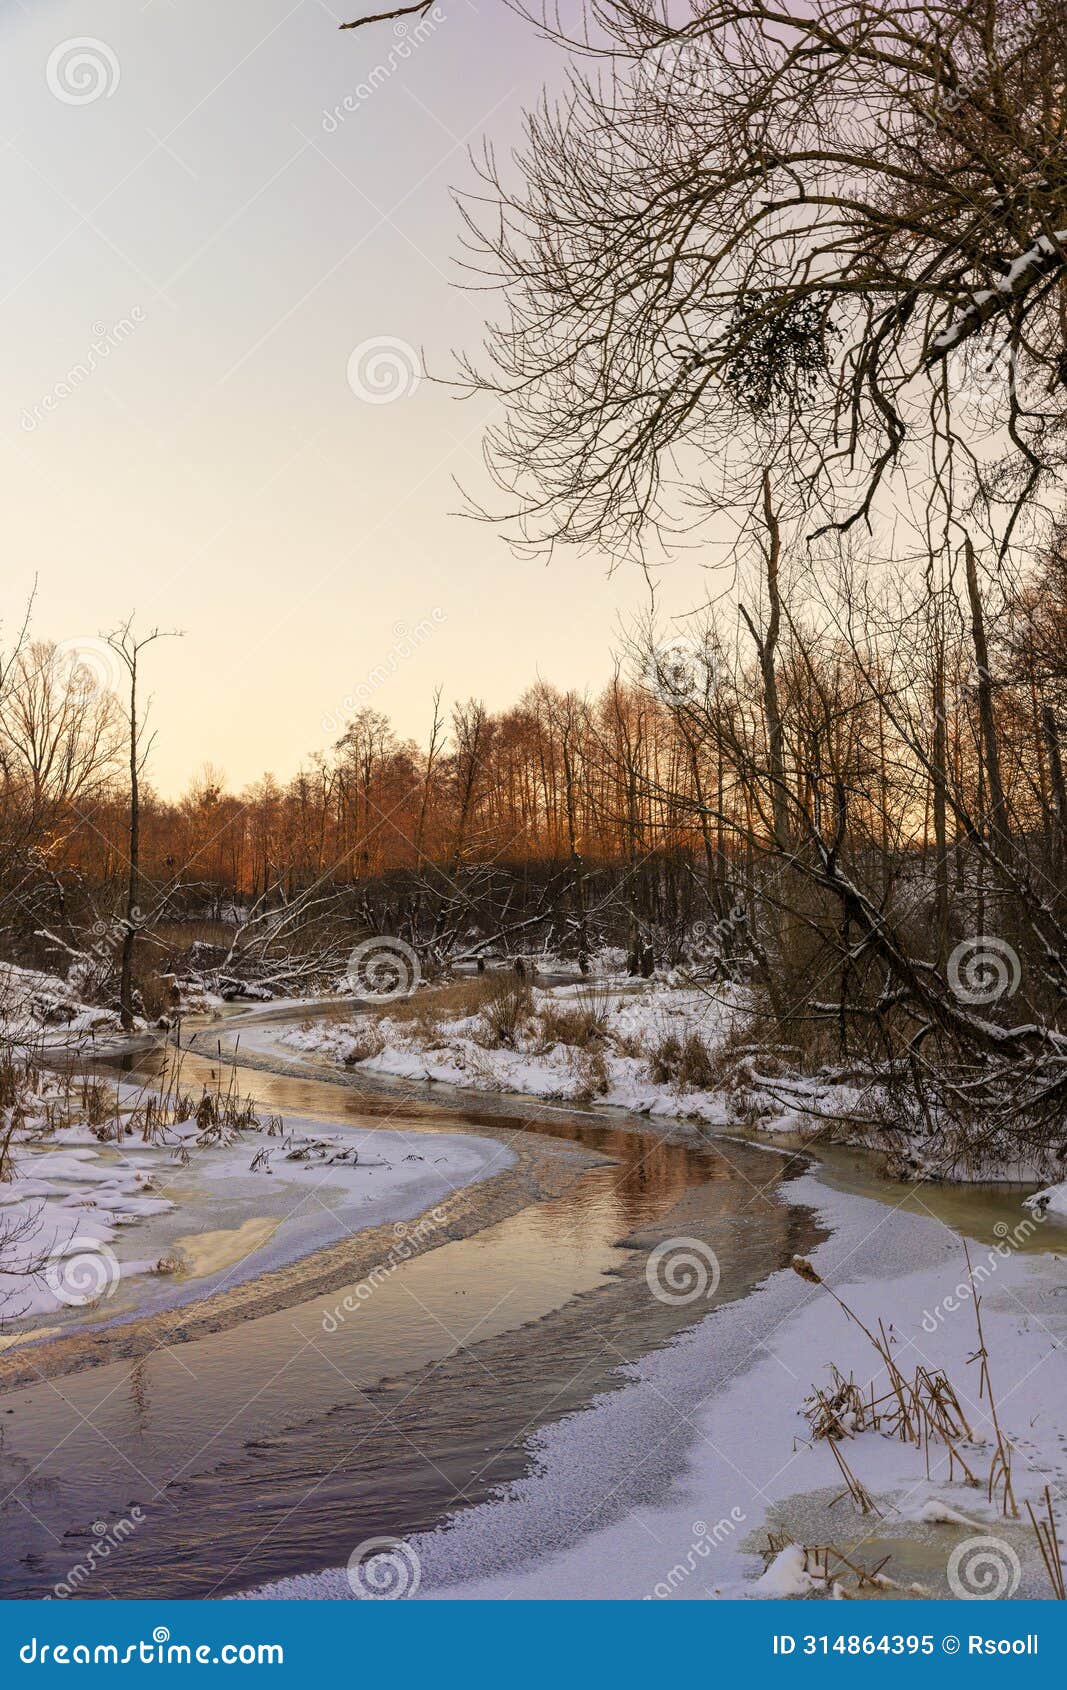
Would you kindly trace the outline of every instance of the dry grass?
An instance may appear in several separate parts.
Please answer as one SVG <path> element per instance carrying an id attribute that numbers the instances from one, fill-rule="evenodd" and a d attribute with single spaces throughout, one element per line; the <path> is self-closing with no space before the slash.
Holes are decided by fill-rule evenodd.
<path id="1" fill-rule="evenodd" d="M 221 1058 L 214 1087 L 203 1087 L 198 1097 L 181 1083 L 181 1052 L 172 1057 L 151 1087 L 146 1087 L 132 1107 L 120 1103 L 113 1085 L 93 1074 L 44 1071 L 9 1048 L 0 1052 L 0 1124 L 0 1183 L 11 1179 L 13 1172 L 12 1144 L 16 1135 L 29 1124 L 36 1142 L 74 1123 L 86 1124 L 102 1144 L 139 1136 L 144 1143 L 174 1147 L 177 1160 L 186 1165 L 190 1160 L 188 1139 L 174 1144 L 170 1129 L 180 1122 L 195 1120 L 198 1130 L 195 1148 L 234 1144 L 247 1133 L 265 1131 L 273 1136 L 283 1130 L 279 1116 L 261 1116 L 253 1096 L 241 1094 L 235 1069 L 228 1067 L 228 1080 L 223 1085 Z"/>
<path id="2" fill-rule="evenodd" d="M 261 1115 L 253 1095 L 240 1092 L 236 1069 L 219 1060 L 214 1087 L 203 1087 L 198 1099 L 182 1082 L 182 1057 L 180 1052 L 170 1060 L 153 1087 L 145 1090 L 133 1108 L 122 1114 L 113 1113 L 93 1131 L 102 1140 L 139 1135 L 144 1143 L 170 1144 L 169 1129 L 181 1122 L 195 1120 L 198 1130 L 197 1147 L 223 1146 L 236 1142 L 247 1133 L 264 1130 L 273 1135 L 283 1128 L 279 1116 Z M 181 1161 L 189 1159 L 184 1145 L 178 1147 Z M 229 1074 L 225 1086 L 221 1078 L 225 1068 Z"/>
<path id="3" fill-rule="evenodd" d="M 376 1023 L 356 1028 L 352 1034 L 349 1046 L 345 1051 L 342 1059 L 345 1067 L 352 1067 L 379 1054 L 385 1047 L 385 1039 Z"/>
<path id="4" fill-rule="evenodd" d="M 1027 1508 L 1042 1558 L 1052 1586 L 1055 1599 L 1062 1601 L 1067 1600 L 1067 1587 L 1059 1543 L 1057 1526 L 1050 1488 L 1047 1484 L 1044 1491 L 1044 1516 L 1040 1517 L 1028 1501 Z"/>
<path id="5" fill-rule="evenodd" d="M 513 992 L 517 988 L 529 992 L 515 977 L 501 973 L 487 974 L 456 980 L 382 1005 L 375 1013 L 376 1019 L 355 1033 L 353 1046 L 343 1059 L 348 1067 L 379 1053 L 386 1042 L 377 1029 L 377 1022 L 388 1020 L 408 1030 L 425 1045 L 431 1046 L 442 1041 L 442 1027 L 449 1023 L 478 1018 L 487 1007 L 491 1010 L 502 994 Z"/>
<path id="6" fill-rule="evenodd" d="M 851 1472 L 841 1453 L 840 1443 L 863 1431 L 875 1431 L 912 1444 L 924 1453 L 927 1479 L 931 1477 L 931 1451 L 938 1445 L 949 1453 L 949 1483 L 958 1476 L 974 1488 L 985 1488 L 990 1501 L 996 1500 L 1004 1517 L 1018 1517 L 1012 1482 L 1012 1447 L 1001 1429 L 991 1382 L 980 1312 L 980 1299 L 976 1296 L 970 1259 L 965 1247 L 978 1335 L 978 1348 L 970 1360 L 980 1362 L 980 1398 L 987 1402 L 995 1437 L 995 1448 L 985 1485 L 974 1468 L 974 1435 L 955 1388 L 943 1370 L 919 1365 L 912 1376 L 904 1374 L 893 1355 L 891 1341 L 881 1320 L 876 1333 L 829 1287 L 807 1259 L 796 1257 L 791 1265 L 802 1279 L 825 1290 L 854 1324 L 865 1334 L 881 1360 L 888 1385 L 876 1396 L 873 1381 L 866 1391 L 859 1391 L 850 1374 L 847 1379 L 832 1365 L 831 1386 L 826 1390 L 815 1388 L 804 1407 L 814 1438 L 826 1438 L 846 1481 L 847 1491 L 864 1514 L 874 1509 L 873 1499 Z M 962 1451 L 967 1445 L 970 1462 Z"/>
<path id="7" fill-rule="evenodd" d="M 511 975 L 487 974 L 460 979 L 426 992 L 416 992 L 411 996 L 383 1006 L 379 1015 L 398 1022 L 420 1022 L 428 1018 L 435 1024 L 472 1017 L 478 1013 L 500 987 L 501 982 L 516 983 Z"/>
<path id="8" fill-rule="evenodd" d="M 32 1119 L 41 1136 L 47 1136 L 78 1121 L 95 1129 L 107 1121 L 115 1121 L 116 1095 L 111 1085 L 96 1076 L 69 1071 L 55 1072 L 42 1068 L 33 1054 L 9 1045 L 0 1050 L 0 1115 L 7 1116 L 0 1127 L 0 1181 L 8 1181 L 12 1175 L 11 1145 L 16 1134 L 22 1131 Z"/>
<path id="9" fill-rule="evenodd" d="M 561 1001 L 551 1000 L 539 1011 L 538 1019 L 546 1050 L 557 1043 L 583 1050 L 605 1045 L 609 1037 L 610 998 L 604 993 L 590 990 L 580 993 L 572 1000 Z"/>
<path id="10" fill-rule="evenodd" d="M 804 1411 L 815 1439 L 842 1439 L 868 1428 L 874 1411 L 873 1390 L 870 1402 L 860 1391 L 850 1373 L 846 1380 L 835 1364 L 830 1363 L 831 1385 L 824 1389 L 815 1386 L 812 1396 L 806 1402 Z"/>
<path id="11" fill-rule="evenodd" d="M 900 1589 L 900 1585 L 883 1571 L 890 1558 L 886 1556 L 872 1568 L 865 1567 L 833 1544 L 821 1545 L 797 1544 L 804 1556 L 804 1570 L 815 1583 L 824 1588 L 817 1594 L 838 1599 L 854 1599 L 866 1592 Z M 783 1533 L 768 1533 L 768 1548 L 764 1556 L 765 1564 L 769 1565 L 785 1549 L 792 1546 L 795 1540 Z M 924 1595 L 929 1593 L 921 1586 L 913 1584 L 908 1588 L 909 1594 Z"/>
<path id="12" fill-rule="evenodd" d="M 716 1088 L 720 1075 L 720 1065 L 699 1033 L 691 1031 L 683 1035 L 668 1032 L 661 1036 L 649 1054 L 649 1076 L 655 1083 L 672 1084 L 683 1090 L 710 1090 Z"/>
<path id="13" fill-rule="evenodd" d="M 525 981 L 505 976 L 488 977 L 492 986 L 483 1000 L 474 1034 L 476 1041 L 488 1049 L 514 1048 L 518 1034 L 529 1021 L 533 1013 L 533 1000 L 530 987 Z"/>
<path id="14" fill-rule="evenodd" d="M 577 1077 L 577 1082 L 574 1096 L 576 1101 L 591 1101 L 598 1097 L 606 1095 L 610 1088 L 610 1079 L 603 1050 L 599 1048 L 577 1049 L 572 1057 Z"/>
<path id="15" fill-rule="evenodd" d="M 0 1110 L 14 1109 L 24 1105 L 27 1096 L 36 1090 L 40 1072 L 34 1059 L 21 1051 L 17 1054 L 12 1043 L 6 1043 L 0 1049 Z"/>
<path id="16" fill-rule="evenodd" d="M 94 1075 L 65 1075 L 67 1082 L 63 1094 L 47 1103 L 45 1113 L 48 1132 L 78 1120 L 93 1129 L 114 1118 L 116 1110 L 116 1093 L 109 1083 Z"/>
<path id="17" fill-rule="evenodd" d="M 12 1115 L 6 1127 L 0 1130 L 0 1183 L 6 1183 L 12 1180 L 14 1169 L 13 1159 L 11 1155 L 11 1145 L 17 1126 L 16 1113 L 12 1110 Z"/>

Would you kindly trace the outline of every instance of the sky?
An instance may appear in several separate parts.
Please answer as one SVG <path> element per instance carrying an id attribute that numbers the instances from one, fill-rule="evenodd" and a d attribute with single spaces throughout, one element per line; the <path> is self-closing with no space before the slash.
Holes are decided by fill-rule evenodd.
<path id="1" fill-rule="evenodd" d="M 237 789 L 268 770 L 285 779 L 310 753 L 327 748 L 361 702 L 385 712 L 402 733 L 426 739 L 436 685 L 447 703 L 474 695 L 501 709 L 536 679 L 593 690 L 609 677 L 619 626 L 648 603 L 641 575 L 592 556 L 545 564 L 516 559 L 497 528 L 463 518 L 457 483 L 489 495 L 480 447 L 489 402 L 459 399 L 425 374 L 450 374 L 453 349 L 479 347 L 488 296 L 461 287 L 461 224 L 451 193 L 474 182 L 467 151 L 488 136 L 504 154 L 518 140 L 522 108 L 562 78 L 562 57 L 497 0 L 443 0 L 419 40 L 389 24 L 343 34 L 325 0 L 89 0 L 0 0 L 0 185 L 6 234 L 0 255 L 4 413 L 0 457 L 7 557 L 0 590 L 4 647 L 9 647 L 36 578 L 33 634 L 65 643 L 109 678 L 99 636 L 134 613 L 138 628 L 182 629 L 183 639 L 155 644 L 147 662 L 156 735 L 149 772 L 158 789 L 175 794 L 208 761 Z M 671 578 L 670 601 L 679 611 L 700 596 L 698 567 L 687 563 Z"/>

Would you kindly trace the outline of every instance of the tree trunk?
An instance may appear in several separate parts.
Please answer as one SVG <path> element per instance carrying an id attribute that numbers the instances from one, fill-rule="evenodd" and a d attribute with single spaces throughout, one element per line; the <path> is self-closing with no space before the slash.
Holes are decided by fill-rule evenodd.
<path id="1" fill-rule="evenodd" d="M 1051 856 L 1054 867 L 1062 865 L 1067 844 L 1067 788 L 1065 782 L 1058 726 L 1053 709 L 1047 705 L 1042 712 L 1042 725 L 1049 765 L 1049 775 L 1052 791 L 1054 822 Z"/>
<path id="2" fill-rule="evenodd" d="M 120 982 L 120 1018 L 123 1029 L 129 1032 L 134 1023 L 133 990 L 133 965 L 137 931 L 139 891 L 139 794 L 136 653 L 130 667 L 130 799 L 129 854 L 125 931 L 122 944 Z"/>
<path id="3" fill-rule="evenodd" d="M 966 579 L 971 615 L 972 640 L 977 670 L 977 696 L 989 800 L 988 815 L 991 836 L 998 848 L 1008 850 L 1010 839 L 1000 764 L 998 735 L 993 703 L 993 692 L 982 604 L 975 552 L 969 537 L 965 537 L 965 559 Z"/>

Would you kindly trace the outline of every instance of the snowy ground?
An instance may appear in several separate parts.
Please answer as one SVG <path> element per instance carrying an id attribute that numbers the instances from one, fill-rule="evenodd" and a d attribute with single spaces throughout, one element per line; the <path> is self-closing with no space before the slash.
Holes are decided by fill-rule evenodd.
<path id="1" fill-rule="evenodd" d="M 943 1223 L 828 1189 L 811 1174 L 794 1183 L 791 1195 L 815 1208 L 834 1233 L 812 1258 L 817 1271 L 869 1326 L 886 1319 L 897 1364 L 907 1373 L 920 1364 L 947 1370 L 973 1433 L 959 1448 L 979 1483 L 968 1483 L 943 1446 L 931 1445 L 929 1464 L 918 1448 L 879 1432 L 862 1432 L 840 1446 L 880 1512 L 861 1513 L 848 1496 L 828 1440 L 814 1441 L 802 1410 L 814 1384 L 828 1385 L 830 1361 L 879 1393 L 886 1384 L 873 1346 L 824 1289 L 785 1270 L 746 1299 L 717 1308 L 672 1346 L 642 1361 L 626 1388 L 542 1432 L 533 1440 L 534 1472 L 491 1503 L 459 1513 L 450 1525 L 401 1545 L 381 1577 L 412 1586 L 415 1567 L 422 1597 L 559 1599 L 596 1598 L 703 1599 L 811 1594 L 810 1547 L 833 1545 L 870 1571 L 888 1555 L 889 1594 L 1050 1596 L 1024 1506 L 1050 1484 L 1061 1495 L 1067 1448 L 1067 1283 L 1060 1254 L 1019 1254 L 1011 1235 L 995 1248 L 971 1246 L 999 1420 L 1010 1438 L 1018 1518 L 1004 1518 L 985 1488 L 994 1449 L 991 1411 L 981 1392 L 973 1302 L 960 1241 Z M 266 1587 L 253 1595 L 347 1599 L 366 1590 L 366 1581 L 339 1569 Z"/>
<path id="2" fill-rule="evenodd" d="M 495 1040 L 482 1010 L 450 1015 L 448 994 L 427 991 L 405 1001 L 399 1010 L 357 1010 L 344 1020 L 311 1019 L 282 1033 L 278 1042 L 331 1063 L 390 1076 L 567 1102 L 582 1102 L 715 1129 L 742 1127 L 797 1143 L 831 1131 L 838 1142 L 889 1151 L 892 1174 L 903 1179 L 949 1178 L 957 1182 L 1039 1183 L 1043 1173 L 1027 1161 L 971 1164 L 932 1158 L 923 1137 L 900 1133 L 890 1144 L 871 1122 L 880 1100 L 877 1083 L 859 1084 L 855 1075 L 826 1067 L 811 1075 L 786 1066 L 781 1056 L 747 1042 L 748 1005 L 744 987 L 724 983 L 708 986 L 687 981 L 681 973 L 638 983 L 619 973 L 576 984 L 532 990 L 532 1010 L 505 1043 Z M 578 1044 L 553 1036 L 561 1014 L 593 1009 L 599 1026 L 595 1039 Z M 1067 1214 L 1066 1181 L 1039 1194 L 1036 1205 Z M 693 1040 L 701 1060 L 687 1065 L 679 1047 Z"/>
<path id="3" fill-rule="evenodd" d="M 300 1118 L 266 1119 L 242 1131 L 204 1132 L 194 1119 L 176 1121 L 146 1143 L 137 1130 L 115 1138 L 114 1121 L 92 1128 L 76 1117 L 69 1126 L 53 1124 L 64 1082 L 44 1073 L 24 1123 L 13 1135 L 6 1178 L 0 1181 L 0 1235 L 6 1272 L 0 1272 L 1 1345 L 90 1319 L 97 1321 L 176 1306 L 287 1263 L 368 1227 L 407 1221 L 471 1181 L 502 1171 L 511 1159 L 496 1142 L 469 1136 L 330 1127 Z M 120 1110 L 132 1111 L 142 1095 L 134 1087 L 121 1087 Z"/>
<path id="4" fill-rule="evenodd" d="M 55 975 L 0 961 L 0 1040 L 28 1044 L 36 1048 L 78 1042 L 88 1042 L 95 1038 L 116 1034 L 121 1026 L 116 1012 L 87 1004 L 80 999 L 74 985 Z"/>
<path id="5" fill-rule="evenodd" d="M 1048 1213 L 1063 1218 L 1067 1218 L 1067 1180 L 1043 1189 L 1026 1200 L 1026 1206 L 1038 1215 Z"/>
<path id="6" fill-rule="evenodd" d="M 424 996 L 429 1018 L 357 1012 L 346 1021 L 311 1021 L 282 1035 L 282 1040 L 292 1048 L 374 1073 L 561 1101 L 587 1101 L 646 1114 L 722 1126 L 731 1123 L 730 1103 L 721 1089 L 700 1089 L 651 1078 L 647 1053 L 671 1033 L 682 1038 L 695 1031 L 712 1052 L 720 1047 L 738 1018 L 740 1004 L 735 989 L 727 986 L 715 995 L 692 985 L 638 984 L 621 976 L 591 983 L 533 991 L 534 1016 L 516 1035 L 513 1048 L 488 1046 L 480 1012 L 451 1019 L 433 1017 L 433 992 Z M 596 1053 L 548 1039 L 537 1016 L 550 1007 L 578 1007 L 592 1002 L 602 1009 L 606 1036 Z M 781 1131 L 796 1129 L 795 1111 L 786 1117 L 779 1107 L 773 1113 Z"/>

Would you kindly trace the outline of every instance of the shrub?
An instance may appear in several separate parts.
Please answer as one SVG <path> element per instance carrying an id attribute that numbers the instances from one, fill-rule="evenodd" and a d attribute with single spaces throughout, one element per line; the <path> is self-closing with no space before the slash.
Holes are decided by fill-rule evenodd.
<path id="1" fill-rule="evenodd" d="M 516 1037 L 533 1013 L 533 1001 L 529 985 L 521 979 L 501 975 L 489 978 L 491 984 L 485 994 L 479 1016 L 479 1025 L 474 1036 L 487 1048 L 514 1047 Z"/>
<path id="2" fill-rule="evenodd" d="M 673 1082 L 676 1076 L 681 1046 L 678 1036 L 673 1033 L 665 1033 L 657 1040 L 650 1051 L 648 1067 L 650 1077 L 656 1084 L 668 1084 Z"/>
<path id="3" fill-rule="evenodd" d="M 354 1028 L 348 1047 L 343 1054 L 343 1062 L 346 1067 L 351 1067 L 381 1053 L 385 1045 L 385 1040 L 377 1027 L 368 1025 Z"/>
<path id="4" fill-rule="evenodd" d="M 718 1065 L 703 1038 L 693 1030 L 683 1036 L 670 1032 L 661 1036 L 649 1055 L 649 1075 L 657 1084 L 674 1084 L 683 1089 L 706 1090 L 714 1088 L 719 1076 Z"/>
<path id="5" fill-rule="evenodd" d="M 558 1044 L 584 1049 L 604 1043 L 608 1036 L 608 1023 L 609 1003 L 607 998 L 593 993 L 585 993 L 570 1001 L 562 1002 L 551 1000 L 539 1012 L 539 1021 L 546 1046 Z"/>
<path id="6" fill-rule="evenodd" d="M 716 1084 L 717 1068 L 715 1061 L 703 1038 L 695 1032 L 690 1032 L 682 1042 L 678 1062 L 677 1075 L 678 1083 L 687 1089 L 710 1090 Z"/>
<path id="7" fill-rule="evenodd" d="M 598 1047 L 577 1050 L 573 1058 L 577 1079 L 574 1095 L 576 1101 L 589 1101 L 596 1097 L 605 1095 L 610 1090 L 610 1079 L 603 1050 Z"/>

